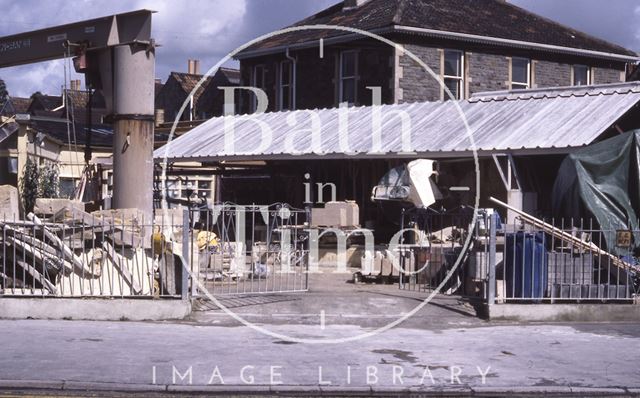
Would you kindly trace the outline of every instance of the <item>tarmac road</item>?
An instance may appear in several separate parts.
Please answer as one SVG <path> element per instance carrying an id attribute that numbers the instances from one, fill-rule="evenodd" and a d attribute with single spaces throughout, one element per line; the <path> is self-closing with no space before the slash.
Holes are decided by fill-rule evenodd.
<path id="1" fill-rule="evenodd" d="M 143 393 L 213 392 L 236 394 L 252 392 L 271 393 L 297 392 L 309 395 L 346 393 L 367 395 L 411 392 L 438 395 L 445 392 L 457 395 L 525 393 L 584 396 L 591 394 L 610 396 L 629 396 L 640 393 L 640 324 L 516 325 L 475 325 L 471 327 L 439 329 L 400 327 L 361 341 L 338 344 L 302 344 L 264 335 L 244 326 L 218 326 L 194 324 L 114 322 L 9 320 L 0 322 L 0 331 L 4 341 L 0 364 L 0 389 L 26 391 L 44 390 L 48 393 L 81 394 L 85 391 L 125 391 Z M 269 330 L 299 338 L 350 336 L 368 330 L 362 326 L 329 324 L 323 329 L 315 325 L 265 325 Z"/>

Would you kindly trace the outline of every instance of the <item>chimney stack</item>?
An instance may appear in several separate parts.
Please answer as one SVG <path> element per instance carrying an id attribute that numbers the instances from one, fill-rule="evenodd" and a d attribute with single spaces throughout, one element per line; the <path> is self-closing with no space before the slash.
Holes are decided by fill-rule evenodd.
<path id="1" fill-rule="evenodd" d="M 158 127 L 163 124 L 165 123 L 165 114 L 164 109 L 156 109 L 155 112 L 155 126 Z"/>
<path id="2" fill-rule="evenodd" d="M 70 90 L 76 91 L 80 91 L 82 86 L 81 85 L 81 80 L 77 79 L 70 81 Z"/>
<path id="3" fill-rule="evenodd" d="M 189 59 L 188 62 L 188 73 L 191 74 L 199 75 L 200 73 L 200 62 L 199 60 L 195 60 Z"/>
<path id="4" fill-rule="evenodd" d="M 362 5 L 368 1 L 370 0 L 344 0 L 343 5 L 343 9 L 347 9 L 356 8 Z"/>

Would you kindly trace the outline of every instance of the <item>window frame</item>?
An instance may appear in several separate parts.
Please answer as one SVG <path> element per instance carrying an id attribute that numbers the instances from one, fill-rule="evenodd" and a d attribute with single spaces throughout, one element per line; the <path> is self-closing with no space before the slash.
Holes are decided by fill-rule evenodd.
<path id="1" fill-rule="evenodd" d="M 340 52 L 338 69 L 339 73 L 339 81 L 338 104 L 341 104 L 347 102 L 349 106 L 353 106 L 357 105 L 358 101 L 358 95 L 357 83 L 359 79 L 358 72 L 359 59 L 359 54 L 357 50 L 345 50 Z M 353 54 L 354 58 L 354 68 L 353 75 L 344 75 L 344 57 L 348 54 Z M 347 80 L 353 80 L 353 104 L 343 100 L 345 91 L 344 84 Z"/>
<path id="2" fill-rule="evenodd" d="M 518 57 L 511 57 L 511 90 L 526 90 L 532 88 L 532 61 L 530 58 Z M 526 71 L 527 83 L 518 82 L 514 81 L 514 60 L 522 60 L 527 62 L 527 73 Z"/>
<path id="3" fill-rule="evenodd" d="M 442 72 L 443 84 L 448 87 L 446 84 L 447 80 L 456 80 L 458 85 L 458 98 L 453 98 L 456 100 L 464 100 L 466 97 L 466 56 L 465 52 L 461 50 L 447 49 L 442 50 Z M 459 55 L 459 69 L 460 76 L 446 75 L 446 67 L 447 53 L 455 53 Z M 443 87 L 442 92 L 442 97 L 444 101 L 451 100 L 451 99 Z"/>
<path id="4" fill-rule="evenodd" d="M 581 64 L 576 64 L 572 65 L 572 80 L 571 85 L 574 86 L 588 86 L 592 84 L 592 68 L 587 65 Z M 579 68 L 577 67 L 581 67 L 585 68 L 587 75 L 587 80 L 585 84 L 584 85 L 580 85 L 576 84 L 576 68 Z"/>
<path id="5" fill-rule="evenodd" d="M 258 64 L 253 66 L 252 73 L 252 87 L 261 89 L 266 92 L 266 66 L 263 64 Z M 255 94 L 252 96 L 251 107 L 251 111 L 254 112 L 257 110 L 257 102 L 258 100 Z M 258 72 L 259 68 L 261 71 L 262 85 L 258 87 Z"/>
<path id="6" fill-rule="evenodd" d="M 280 62 L 278 68 L 279 72 L 278 77 L 278 110 L 283 111 L 291 110 L 295 110 L 296 106 L 295 96 L 296 88 L 295 86 L 296 82 L 295 73 L 296 63 L 289 59 L 287 59 Z M 283 77 L 285 69 L 285 65 L 288 65 L 289 69 L 289 82 L 285 85 L 283 82 Z M 286 88 L 289 92 L 289 103 L 287 107 L 285 107 L 284 100 L 284 91 Z"/>

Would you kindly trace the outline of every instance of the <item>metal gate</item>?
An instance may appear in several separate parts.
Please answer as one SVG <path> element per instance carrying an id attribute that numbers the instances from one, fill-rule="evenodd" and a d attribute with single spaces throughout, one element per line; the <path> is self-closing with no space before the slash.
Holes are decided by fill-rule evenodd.
<path id="1" fill-rule="evenodd" d="M 403 213 L 402 226 L 403 234 L 399 248 L 400 271 L 399 280 L 400 289 L 432 293 L 436 288 L 441 287 L 440 293 L 459 296 L 478 297 L 485 294 L 484 286 L 486 281 L 488 252 L 488 215 L 484 212 L 480 212 L 477 217 L 476 224 L 472 225 L 474 217 L 473 209 L 462 208 L 455 212 L 442 214 L 430 210 L 412 209 Z"/>
<path id="2" fill-rule="evenodd" d="M 212 208 L 192 212 L 193 238 L 192 269 L 197 270 L 201 287 L 214 296 L 294 292 L 306 291 L 308 287 L 308 276 L 309 240 L 307 219 L 308 215 L 306 211 L 292 208 L 285 204 L 277 204 L 268 206 L 252 205 L 240 205 L 226 203 Z"/>

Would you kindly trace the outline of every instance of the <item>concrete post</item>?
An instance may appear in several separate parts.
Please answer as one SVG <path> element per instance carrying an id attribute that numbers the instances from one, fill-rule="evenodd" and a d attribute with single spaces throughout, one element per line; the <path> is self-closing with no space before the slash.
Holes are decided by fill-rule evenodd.
<path id="1" fill-rule="evenodd" d="M 20 210 L 16 217 L 22 216 L 23 217 L 27 215 L 24 212 L 24 206 L 21 188 L 21 181 L 24 176 L 25 167 L 28 157 L 28 127 L 29 121 L 19 122 L 19 126 L 17 141 L 17 152 L 18 164 L 17 183 L 19 203 Z"/>
<path id="2" fill-rule="evenodd" d="M 185 209 L 183 212 L 182 239 L 182 257 L 183 261 L 181 273 L 181 294 L 183 300 L 189 300 L 189 279 L 191 268 L 190 253 L 191 255 L 190 222 L 190 218 L 189 209 Z M 197 286 L 197 281 L 193 279 L 192 286 L 193 294 Z"/>
<path id="3" fill-rule="evenodd" d="M 154 129 L 154 93 L 155 61 L 154 49 L 145 45 L 133 44 L 113 47 L 113 76 L 114 130 L 115 134 L 113 152 L 114 161 L 113 186 L 113 208 L 117 209 L 134 208 L 139 210 L 147 220 L 153 220 L 153 169 Z"/>

